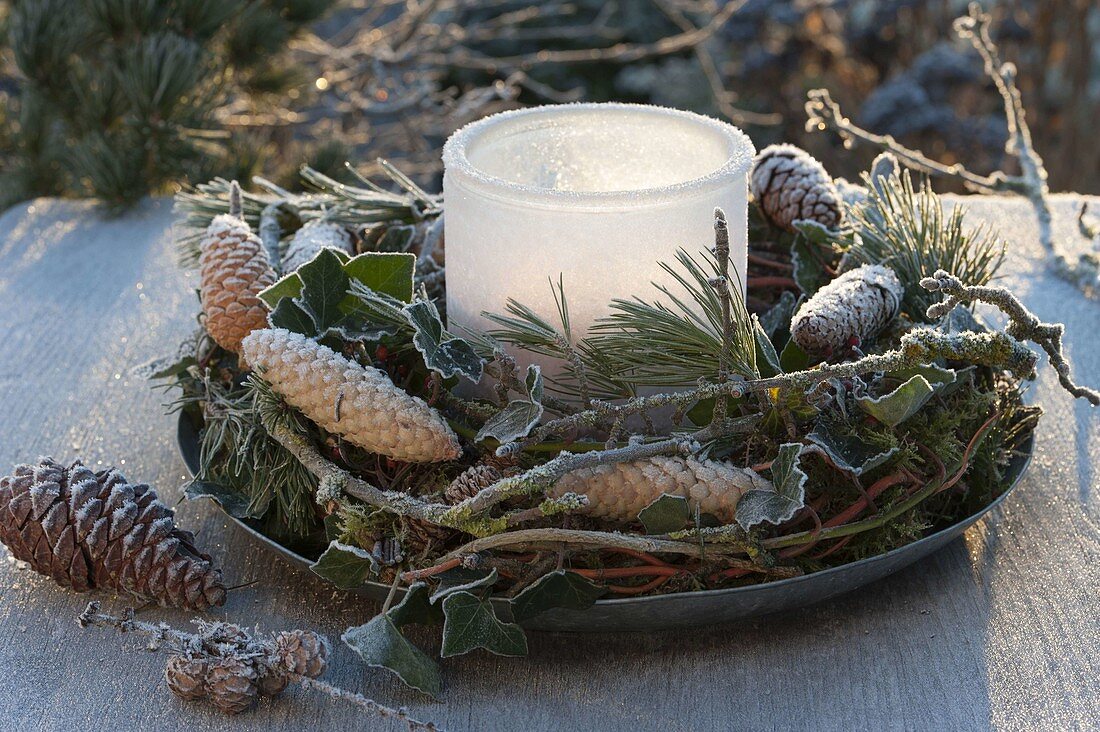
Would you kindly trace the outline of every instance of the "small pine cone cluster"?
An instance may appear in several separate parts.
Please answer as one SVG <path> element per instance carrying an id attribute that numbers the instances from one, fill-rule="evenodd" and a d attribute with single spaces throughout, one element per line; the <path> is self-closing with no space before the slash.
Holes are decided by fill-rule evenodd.
<path id="1" fill-rule="evenodd" d="M 628 523 L 636 520 L 640 511 L 664 494 L 680 496 L 688 499 L 692 509 L 715 516 L 724 523 L 732 523 L 739 498 L 747 491 L 754 489 L 770 489 L 770 483 L 750 469 L 736 467 L 713 461 L 679 457 L 658 456 L 629 462 L 605 464 L 566 473 L 547 493 L 548 497 L 559 498 L 568 493 L 582 494 L 588 497 L 588 505 L 582 511 L 589 515 L 618 523 Z"/>
<path id="2" fill-rule="evenodd" d="M 235 624 L 219 623 L 199 623 L 199 632 L 193 642 L 179 649 L 176 654 L 169 657 L 165 671 L 166 684 L 174 694 L 187 701 L 206 699 L 219 710 L 229 714 L 237 714 L 249 709 L 259 696 L 275 697 L 282 693 L 295 675 L 318 679 L 327 668 L 328 642 L 324 637 L 310 631 L 296 630 L 279 633 L 269 640 L 254 639 Z"/>
<path id="3" fill-rule="evenodd" d="M 811 220 L 828 229 L 836 229 L 842 220 L 841 197 L 831 178 L 819 162 L 802 149 L 788 144 L 770 145 L 759 153 L 755 159 L 750 184 L 753 197 L 765 215 L 776 227 L 795 232 L 794 222 L 802 220 Z"/>
<path id="4" fill-rule="evenodd" d="M 350 255 L 354 254 L 354 247 L 352 238 L 343 226 L 319 219 L 306 222 L 294 235 L 288 244 L 282 262 L 282 273 L 292 273 L 311 260 L 325 248 L 331 248 Z"/>
<path id="5" fill-rule="evenodd" d="M 201 287 L 200 296 L 207 331 L 217 344 L 230 352 L 239 353 L 242 339 L 252 331 L 267 326 L 267 309 L 258 294 L 274 283 L 276 278 L 262 243 L 245 221 L 232 215 L 222 214 L 213 219 L 200 244 Z"/>
<path id="6" fill-rule="evenodd" d="M 455 434 L 438 413 L 421 399 L 408 394 L 393 384 L 386 374 L 375 368 L 358 364 L 305 336 L 282 329 L 263 329 L 252 332 L 242 343 L 243 357 L 262 372 L 263 378 L 289 403 L 318 425 L 371 452 L 407 462 L 435 462 L 454 459 L 461 455 L 461 447 Z"/>
<path id="7" fill-rule="evenodd" d="M 34 465 L 16 465 L 12 475 L 0 479 L 0 539 L 17 559 L 28 562 L 35 571 L 50 576 L 61 585 L 81 592 L 93 589 L 111 589 L 163 605 L 202 611 L 224 603 L 226 594 L 220 571 L 211 566 L 210 557 L 196 549 L 192 533 L 175 528 L 173 511 L 160 502 L 155 491 L 145 484 L 129 484 L 123 475 L 113 468 L 94 472 L 78 461 L 66 467 L 45 456 Z"/>
<path id="8" fill-rule="evenodd" d="M 791 323 L 791 339 L 807 353 L 826 356 L 844 352 L 876 335 L 898 314 L 903 293 L 903 286 L 894 271 L 882 265 L 864 265 L 844 273 L 819 290 L 799 308 Z"/>

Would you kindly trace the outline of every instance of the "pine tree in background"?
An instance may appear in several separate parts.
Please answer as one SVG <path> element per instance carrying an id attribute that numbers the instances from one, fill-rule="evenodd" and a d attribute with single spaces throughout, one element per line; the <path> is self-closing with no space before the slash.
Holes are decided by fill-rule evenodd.
<path id="1" fill-rule="evenodd" d="M 34 195 L 91 195 L 114 208 L 124 208 L 147 194 L 186 180 L 203 180 L 218 174 L 246 178 L 259 156 L 246 140 L 233 138 L 225 122 L 226 111 L 255 109 L 265 93 L 283 93 L 298 80 L 278 62 L 290 39 L 334 4 L 334 0 L 16 0 L 0 10 L 0 30 L 5 31 L 15 85 L 0 83 L 5 111 L 0 113 L 0 155 L 5 158 L 0 206 Z"/>

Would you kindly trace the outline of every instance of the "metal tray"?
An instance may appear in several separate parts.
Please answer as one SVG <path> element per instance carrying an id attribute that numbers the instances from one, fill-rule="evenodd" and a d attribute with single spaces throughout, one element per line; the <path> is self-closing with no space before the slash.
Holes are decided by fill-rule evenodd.
<path id="1" fill-rule="evenodd" d="M 803 576 L 743 587 L 630 598 L 602 599 L 586 610 L 550 610 L 522 624 L 528 629 L 549 631 L 592 632 L 642 631 L 723 623 L 759 615 L 789 610 L 823 601 L 883 578 L 941 549 L 1004 501 L 1016 486 L 1030 463 L 1034 450 L 1034 437 L 1030 437 L 1008 467 L 1010 487 L 981 511 L 933 534 L 883 554 Z M 197 472 L 199 458 L 199 433 L 192 420 L 182 413 L 178 422 L 177 439 L 182 457 L 192 476 Z M 263 535 L 247 522 L 229 517 L 253 539 L 297 566 L 308 571 L 311 561 Z M 352 592 L 382 601 L 389 592 L 389 585 L 370 582 Z M 507 613 L 507 602 L 500 601 L 498 608 Z"/>

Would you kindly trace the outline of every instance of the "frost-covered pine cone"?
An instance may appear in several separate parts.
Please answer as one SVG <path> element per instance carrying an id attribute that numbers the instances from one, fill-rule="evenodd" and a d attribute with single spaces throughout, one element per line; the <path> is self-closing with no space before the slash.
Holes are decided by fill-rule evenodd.
<path id="1" fill-rule="evenodd" d="M 261 370 L 263 378 L 289 403 L 321 427 L 371 452 L 409 462 L 434 462 L 455 459 L 461 454 L 461 447 L 455 434 L 438 413 L 419 398 L 410 395 L 394 385 L 386 374 L 377 369 L 360 365 L 307 337 L 284 329 L 261 329 L 249 334 L 242 343 L 242 354 L 251 365 Z"/>
<path id="2" fill-rule="evenodd" d="M 822 288 L 800 307 L 791 322 L 791 337 L 803 350 L 811 354 L 824 355 L 845 351 L 852 346 L 871 338 L 879 332 L 898 314 L 903 293 L 903 286 L 894 271 L 882 265 L 864 265 L 844 273 Z"/>
<path id="3" fill-rule="evenodd" d="M 12 475 L 0 479 L 0 539 L 17 559 L 28 562 L 35 571 L 50 576 L 61 585 L 81 592 L 93 589 L 112 589 L 164 605 L 202 611 L 223 604 L 227 595 L 220 572 L 211 565 L 209 556 L 196 549 L 193 534 L 175 528 L 172 510 L 160 502 L 155 491 L 145 484 L 131 484 L 114 468 L 94 472 L 78 461 L 67 467 L 45 456 L 34 465 L 16 465 Z"/>
<path id="4" fill-rule="evenodd" d="M 238 714 L 248 709 L 255 701 L 260 693 L 257 681 L 258 674 L 254 665 L 246 660 L 234 657 L 212 658 L 206 663 L 205 692 L 211 703 L 220 710 L 228 714 Z"/>
<path id="5" fill-rule="evenodd" d="M 250 331 L 267 326 L 267 308 L 257 295 L 275 282 L 276 277 L 261 241 L 250 229 L 246 222 L 232 215 L 222 214 L 213 219 L 200 244 L 201 289 L 200 296 L 207 331 L 219 346 L 239 354 L 241 341 Z"/>
<path id="6" fill-rule="evenodd" d="M 282 272 L 286 274 L 295 271 L 303 265 L 312 260 L 323 248 L 332 248 L 350 255 L 355 252 L 352 239 L 345 227 L 318 219 L 307 222 L 291 238 L 282 261 Z"/>
<path id="7" fill-rule="evenodd" d="M 168 687 L 175 695 L 185 700 L 191 701 L 205 698 L 206 694 L 205 682 L 207 670 L 206 660 L 201 658 L 191 658 L 180 655 L 170 656 L 166 665 L 165 676 Z"/>
<path id="8" fill-rule="evenodd" d="M 559 498 L 569 492 L 588 496 L 588 505 L 581 511 L 593 516 L 620 523 L 636 521 L 638 513 L 664 493 L 688 498 L 691 509 L 713 515 L 725 523 L 732 523 L 739 498 L 747 491 L 755 488 L 770 489 L 770 482 L 749 469 L 736 467 L 714 461 L 677 457 L 658 456 L 630 462 L 605 464 L 569 472 L 547 491 L 548 497 Z"/>
<path id="9" fill-rule="evenodd" d="M 793 145 L 780 144 L 767 147 L 756 156 L 751 177 L 751 190 L 754 198 L 768 219 L 777 227 L 794 232 L 794 222 L 800 220 L 812 220 L 829 229 L 835 229 L 841 222 L 840 195 L 831 178 L 820 163 L 805 151 Z"/>

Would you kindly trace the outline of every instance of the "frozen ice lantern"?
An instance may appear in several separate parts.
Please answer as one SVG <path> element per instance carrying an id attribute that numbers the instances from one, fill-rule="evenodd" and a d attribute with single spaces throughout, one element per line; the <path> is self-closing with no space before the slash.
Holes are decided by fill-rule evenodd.
<path id="1" fill-rule="evenodd" d="M 746 270 L 747 176 L 755 149 L 745 134 L 731 125 L 688 112 L 650 106 L 615 104 L 573 104 L 532 108 L 495 114 L 461 128 L 447 141 L 443 152 L 448 316 L 450 323 L 484 331 L 493 325 L 481 315 L 484 311 L 503 313 L 509 297 L 523 303 L 555 325 L 559 322 L 550 282 L 562 278 L 570 309 L 573 338 L 583 338 L 595 319 L 608 313 L 612 298 L 659 298 L 651 282 L 676 287 L 658 263 L 673 262 L 678 248 L 696 254 L 713 246 L 713 209 L 721 206 L 729 222 L 732 266 L 742 281 Z M 543 363 L 552 375 L 556 367 Z"/>

